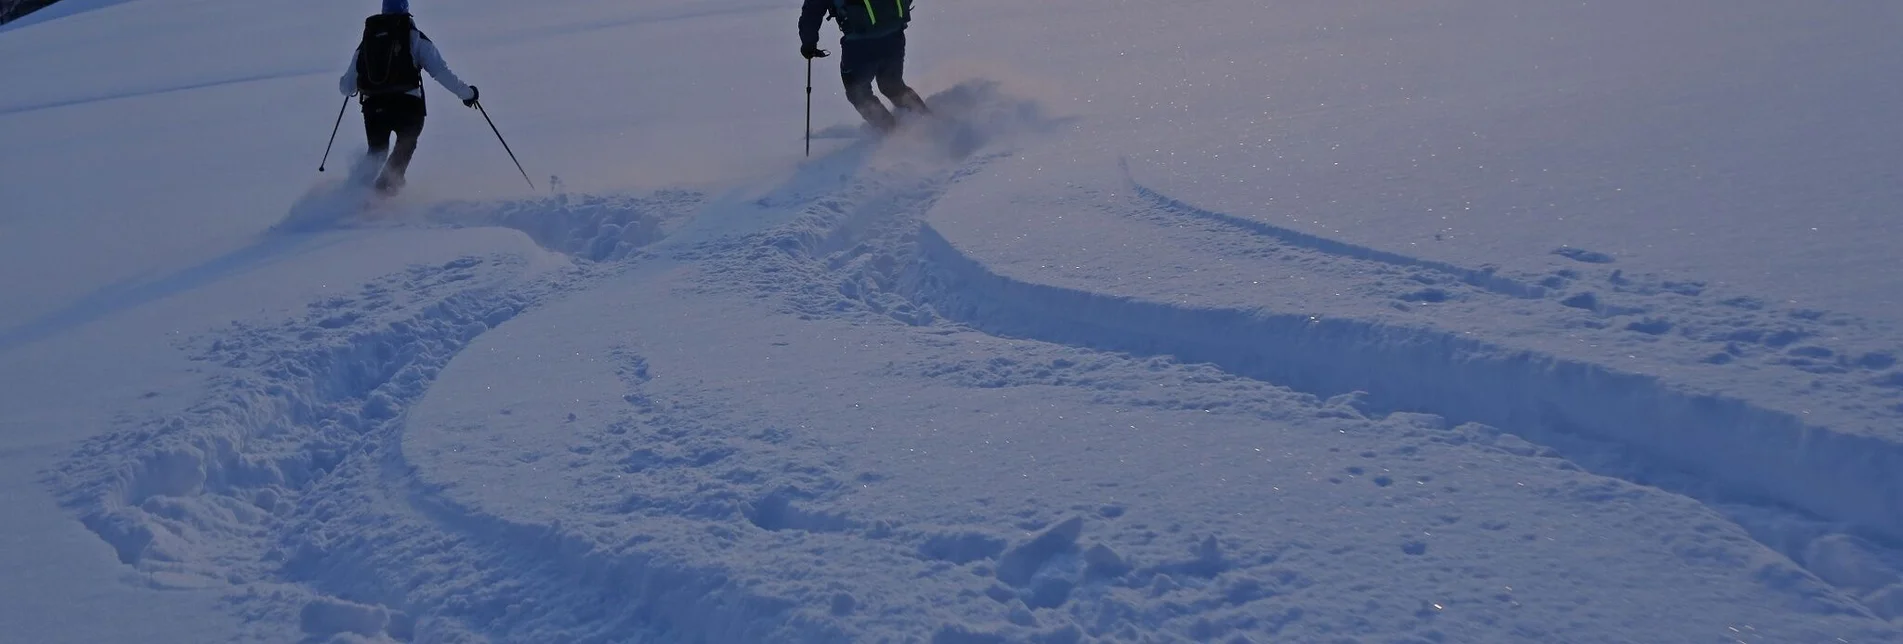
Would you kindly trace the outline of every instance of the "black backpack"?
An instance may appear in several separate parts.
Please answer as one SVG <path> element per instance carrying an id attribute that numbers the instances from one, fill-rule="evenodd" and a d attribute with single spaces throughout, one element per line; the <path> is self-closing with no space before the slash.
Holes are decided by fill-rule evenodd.
<path id="1" fill-rule="evenodd" d="M 913 0 L 833 0 L 833 13 L 838 19 L 842 32 L 850 35 L 897 31 L 909 23 Z"/>
<path id="2" fill-rule="evenodd" d="M 366 19 L 363 37 L 357 52 L 357 84 L 359 92 L 366 96 L 373 96 L 406 93 L 422 87 L 421 71 L 413 60 L 411 35 L 415 28 L 413 18 L 406 14 L 379 14 Z"/>

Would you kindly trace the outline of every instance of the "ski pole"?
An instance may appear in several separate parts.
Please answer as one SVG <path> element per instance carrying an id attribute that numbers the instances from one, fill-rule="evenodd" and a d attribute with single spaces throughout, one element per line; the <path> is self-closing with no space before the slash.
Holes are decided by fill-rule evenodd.
<path id="1" fill-rule="evenodd" d="M 328 157 L 334 145 L 335 137 L 341 126 L 341 121 L 346 110 L 351 97 L 346 96 L 340 110 L 324 154 L 323 158 L 320 162 L 319 173 L 324 172 L 326 168 Z"/>
<path id="2" fill-rule="evenodd" d="M 532 190 L 536 190 L 535 186 L 501 134 L 479 101 L 476 101 L 475 106 L 483 116 L 496 135 L 510 157 L 518 168 L 525 180 L 530 185 Z"/>
<path id="3" fill-rule="evenodd" d="M 805 138 L 805 155 L 810 158 L 812 136 L 811 127 L 812 96 L 813 90 L 812 83 L 813 65 L 812 58 L 807 58 L 806 99 Z"/>

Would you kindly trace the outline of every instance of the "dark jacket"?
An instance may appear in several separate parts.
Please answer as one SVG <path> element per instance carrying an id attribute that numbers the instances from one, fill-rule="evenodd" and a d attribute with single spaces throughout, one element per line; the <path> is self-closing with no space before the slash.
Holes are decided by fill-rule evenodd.
<path id="1" fill-rule="evenodd" d="M 877 38 L 903 31 L 909 22 L 914 0 L 804 0 L 799 26 L 802 47 L 817 47 L 820 27 L 829 16 L 836 19 L 843 35 L 842 42 Z M 862 15 L 875 14 L 885 16 L 884 20 L 854 20 L 851 16 Z"/>

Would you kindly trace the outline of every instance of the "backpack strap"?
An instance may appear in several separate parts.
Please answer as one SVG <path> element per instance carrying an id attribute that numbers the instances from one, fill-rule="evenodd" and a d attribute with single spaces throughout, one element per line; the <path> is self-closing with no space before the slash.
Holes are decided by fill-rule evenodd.
<path id="1" fill-rule="evenodd" d="M 912 0 L 832 0 L 831 14 L 839 21 L 842 30 L 849 34 L 896 31 L 903 28 L 909 21 L 909 8 Z M 889 6 L 896 12 L 883 14 L 896 20 L 896 24 L 880 24 L 881 10 Z M 858 24 L 862 18 L 865 24 Z"/>

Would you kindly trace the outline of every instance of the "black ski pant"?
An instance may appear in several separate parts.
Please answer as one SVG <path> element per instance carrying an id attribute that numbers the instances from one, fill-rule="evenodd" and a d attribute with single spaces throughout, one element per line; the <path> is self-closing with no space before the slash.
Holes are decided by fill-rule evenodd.
<path id="1" fill-rule="evenodd" d="M 901 30 L 890 35 L 864 39 L 850 39 L 843 41 L 840 68 L 847 98 L 866 120 L 881 130 L 889 130 L 896 126 L 896 118 L 873 93 L 873 85 L 899 109 L 921 113 L 929 112 L 923 99 L 905 83 L 903 76 L 906 44 L 905 32 Z"/>
<path id="2" fill-rule="evenodd" d="M 415 153 L 426 117 L 426 104 L 423 98 L 406 94 L 366 97 L 361 101 L 369 151 L 373 162 L 380 162 L 383 175 L 395 181 L 401 181 Z M 391 136 L 395 135 L 395 147 L 392 151 Z"/>

